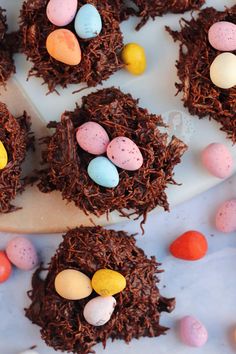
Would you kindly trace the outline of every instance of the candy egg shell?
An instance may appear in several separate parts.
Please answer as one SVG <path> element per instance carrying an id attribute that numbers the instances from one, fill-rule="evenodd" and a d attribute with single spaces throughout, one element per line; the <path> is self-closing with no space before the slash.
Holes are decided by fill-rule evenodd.
<path id="1" fill-rule="evenodd" d="M 87 122 L 80 126 L 77 131 L 76 136 L 77 141 L 81 148 L 86 151 L 92 154 L 96 155 L 100 155 L 106 152 L 109 141 L 110 141 L 107 133 L 103 127 L 99 124 L 95 122 Z"/>
<path id="2" fill-rule="evenodd" d="M 125 66 L 126 70 L 133 74 L 134 75 L 139 75 L 143 74 L 146 69 L 146 57 L 145 53 L 144 48 L 139 45 L 135 43 L 129 43 L 124 46 L 123 51 L 122 49 L 121 57 L 123 61 L 126 65 Z"/>
<path id="3" fill-rule="evenodd" d="M 199 321 L 193 317 L 191 316 L 187 316 L 180 320 L 180 335 L 183 342 L 188 345 L 194 347 L 201 347 L 207 342 L 208 338 L 208 333 L 204 325 Z"/>
<path id="4" fill-rule="evenodd" d="M 10 276 L 12 272 L 12 267 L 10 262 L 6 255 L 3 251 L 0 251 L 0 283 L 2 283 L 6 281 Z"/>
<path id="5" fill-rule="evenodd" d="M 203 150 L 203 151 L 201 156 L 202 162 L 206 169 L 213 175 L 219 178 L 226 178 L 230 176 L 232 172 L 233 164 L 233 160 L 230 152 L 227 147 L 223 144 L 217 143 L 213 143 L 209 145 Z"/>
<path id="6" fill-rule="evenodd" d="M 119 272 L 108 269 L 99 269 L 94 275 L 92 279 L 92 286 L 95 291 L 100 295 L 104 297 L 107 296 L 111 296 L 120 292 L 124 290 L 126 286 L 126 281 L 125 277 L 121 274 Z"/>
<path id="7" fill-rule="evenodd" d="M 0 170 L 5 168 L 8 162 L 8 157 L 7 152 L 2 142 L 0 140 Z"/>
<path id="8" fill-rule="evenodd" d="M 221 22 L 214 23 L 210 28 L 208 34 L 208 38 L 211 45 L 216 49 L 222 51 L 232 51 L 236 50 L 236 25 L 233 23 L 225 21 L 221 21 Z"/>
<path id="9" fill-rule="evenodd" d="M 85 306 L 83 313 L 85 320 L 90 324 L 94 326 L 101 326 L 108 322 L 110 319 L 116 305 L 116 301 L 114 297 L 110 296 L 106 297 L 97 296 L 99 297 L 94 298 L 88 302 Z"/>
<path id="10" fill-rule="evenodd" d="M 57 26 L 65 26 L 72 22 L 76 14 L 78 4 L 77 0 L 50 0 L 48 3 L 46 11 L 47 16 L 50 22 Z"/>
<path id="11" fill-rule="evenodd" d="M 6 248 L 6 253 L 9 259 L 14 265 L 20 269 L 25 270 L 31 270 L 37 266 L 38 264 L 38 258 L 36 250 L 34 246 L 31 241 L 23 237 L 16 237 L 9 241 Z"/>
<path id="12" fill-rule="evenodd" d="M 221 205 L 217 212 L 216 217 L 215 224 L 216 222 L 216 228 L 220 231 L 225 233 L 229 233 L 235 231 L 236 231 L 236 200 L 231 200 L 227 201 Z"/>
<path id="13" fill-rule="evenodd" d="M 50 56 L 59 61 L 65 64 L 70 65 L 78 65 L 81 60 L 81 51 L 79 43 L 75 35 L 70 31 L 66 29 L 57 29 L 49 34 L 46 41 L 46 47 L 48 52 Z"/>
<path id="14" fill-rule="evenodd" d="M 84 4 L 79 10 L 76 16 L 75 21 L 75 30 L 79 37 L 83 39 L 90 39 L 97 36 L 101 32 L 102 28 L 102 22 L 101 17 L 96 7 L 90 4 Z"/>
<path id="15" fill-rule="evenodd" d="M 126 137 L 117 137 L 110 142 L 107 148 L 107 155 L 110 160 L 117 166 L 121 168 L 126 170 L 133 171 L 138 169 L 142 166 L 143 162 L 143 157 L 137 145 L 130 139 Z"/>
<path id="16" fill-rule="evenodd" d="M 222 53 L 217 56 L 214 60 L 210 67 L 210 77 L 212 82 L 218 87 L 223 89 L 227 89 L 231 88 L 236 85 L 236 57 L 233 53 L 225 52 L 227 53 Z"/>
<path id="17" fill-rule="evenodd" d="M 91 179 L 97 184 L 104 187 L 108 188 L 112 188 L 116 187 L 119 183 L 119 174 L 116 167 L 105 157 L 101 156 L 100 156 L 90 161 L 90 162 L 88 166 L 88 174 Z"/>
<path id="18" fill-rule="evenodd" d="M 92 292 L 91 280 L 90 280 L 88 276 L 81 272 L 73 269 L 66 269 L 57 274 L 56 278 L 55 279 L 55 284 L 54 282 L 56 292 L 62 297 L 68 300 L 79 300 L 88 297 Z"/>

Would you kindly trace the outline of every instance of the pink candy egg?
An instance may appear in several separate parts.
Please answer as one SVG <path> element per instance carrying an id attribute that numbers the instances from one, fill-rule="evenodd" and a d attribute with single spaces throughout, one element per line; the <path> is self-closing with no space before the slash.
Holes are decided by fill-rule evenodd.
<path id="1" fill-rule="evenodd" d="M 110 160 L 117 166 L 123 169 L 131 171 L 137 170 L 142 166 L 143 162 L 143 157 L 137 145 L 130 139 L 126 137 L 118 137 L 114 139 L 113 139 L 108 146 L 107 151 L 107 155 Z"/>
<path id="2" fill-rule="evenodd" d="M 204 325 L 199 321 L 193 317 L 191 316 L 187 316 L 183 318 L 182 318 L 180 322 L 180 335 L 183 342 L 188 345 L 194 347 L 200 347 L 204 345 L 207 341 L 208 339 L 208 333 Z"/>
<path id="3" fill-rule="evenodd" d="M 50 0 L 48 3 L 46 11 L 47 15 L 48 18 L 50 22 L 57 26 L 65 26 L 72 22 L 76 14 L 77 10 L 78 3 L 77 0 Z"/>
<path id="4" fill-rule="evenodd" d="M 109 137 L 107 133 L 103 127 L 97 123 L 92 121 L 90 122 L 85 123 L 79 127 L 76 134 L 76 138 L 78 143 L 82 149 L 90 153 L 90 154 L 99 155 L 103 154 L 106 152 L 108 144 L 109 144 Z"/>
<path id="5" fill-rule="evenodd" d="M 204 165 L 207 170 L 213 175 L 219 178 L 225 178 L 230 176 L 232 172 L 233 164 L 233 160 L 230 152 L 226 146 L 222 144 L 218 143 L 213 143 L 209 145 L 203 150 L 203 151 L 201 156 L 203 165 Z"/>
<path id="6" fill-rule="evenodd" d="M 8 242 L 6 249 L 6 253 L 9 259 L 14 265 L 20 269 L 25 270 L 30 270 L 36 267 L 38 263 L 38 258 L 34 245 L 27 239 L 23 237 L 17 237 Z"/>
<path id="7" fill-rule="evenodd" d="M 211 45 L 216 49 L 222 51 L 232 51 L 236 50 L 236 25 L 230 22 L 225 21 L 221 21 L 214 24 L 210 27 L 208 34 L 208 38 Z"/>
<path id="8" fill-rule="evenodd" d="M 236 231 L 236 200 L 229 200 L 222 204 L 218 210 L 215 221 L 216 225 L 216 228 L 220 231 L 225 233 L 229 233 L 235 231 Z"/>

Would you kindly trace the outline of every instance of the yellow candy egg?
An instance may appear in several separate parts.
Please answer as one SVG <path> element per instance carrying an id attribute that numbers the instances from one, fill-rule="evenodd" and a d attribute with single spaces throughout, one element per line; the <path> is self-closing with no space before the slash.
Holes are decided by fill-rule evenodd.
<path id="1" fill-rule="evenodd" d="M 55 284 L 54 282 L 56 292 L 62 297 L 69 300 L 79 300 L 87 297 L 91 294 L 93 290 L 92 291 L 91 281 L 88 276 L 79 271 L 71 269 L 66 269 L 57 274 L 57 275 L 55 279 Z"/>
<path id="2" fill-rule="evenodd" d="M 135 43 L 130 43 L 125 45 L 122 51 L 121 55 L 122 61 L 126 64 L 125 67 L 128 71 L 134 75 L 139 75 L 143 74 L 146 69 L 146 57 L 145 53 L 144 48 L 139 45 Z"/>
<path id="3" fill-rule="evenodd" d="M 2 142 L 0 140 L 0 170 L 5 168 L 8 162 L 8 157 L 7 152 Z"/>
<path id="4" fill-rule="evenodd" d="M 226 52 L 220 54 L 216 57 L 211 65 L 210 70 L 210 77 L 212 82 L 218 87 L 223 89 L 227 89 L 231 88 L 236 85 L 236 56 L 232 53 Z"/>
<path id="5" fill-rule="evenodd" d="M 92 286 L 95 291 L 100 295 L 105 297 L 106 296 L 111 296 L 120 292 L 126 287 L 126 280 L 124 276 L 119 273 L 119 272 L 108 269 L 99 269 L 94 275 L 92 279 Z"/>
<path id="6" fill-rule="evenodd" d="M 81 51 L 79 43 L 76 37 L 70 30 L 64 29 L 57 29 L 49 34 L 46 41 L 46 46 L 47 50 L 51 57 L 65 64 L 72 65 L 78 65 L 81 60 Z"/>

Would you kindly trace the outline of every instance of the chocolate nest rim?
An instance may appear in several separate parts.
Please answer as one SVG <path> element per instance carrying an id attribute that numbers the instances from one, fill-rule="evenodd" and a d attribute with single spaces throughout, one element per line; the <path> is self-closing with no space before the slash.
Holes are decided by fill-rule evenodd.
<path id="1" fill-rule="evenodd" d="M 46 193 L 55 190 L 60 190 L 63 198 L 74 202 L 86 215 L 90 213 L 99 216 L 117 210 L 121 216 L 129 217 L 134 215 L 138 217 L 143 216 L 142 225 L 145 221 L 147 213 L 157 206 L 161 206 L 166 210 L 170 210 L 165 191 L 167 184 L 177 184 L 173 178 L 173 167 L 180 162 L 181 158 L 187 147 L 182 141 L 173 136 L 168 144 L 168 135 L 160 132 L 158 128 L 164 126 L 161 116 L 151 114 L 145 109 L 138 107 L 138 100 L 133 99 L 131 95 L 122 93 L 119 89 L 110 88 L 97 91 L 82 98 L 82 105 L 76 108 L 74 112 L 65 112 L 61 118 L 61 122 L 50 123 L 48 127 L 57 129 L 51 137 L 46 137 L 43 141 L 46 145 L 43 155 L 43 163 L 46 167 L 40 171 L 40 178 L 39 189 Z M 120 136 L 126 136 L 135 142 L 140 149 L 144 159 L 143 167 L 136 171 L 127 171 L 118 168 L 120 179 L 119 185 L 115 188 L 105 188 L 98 185 L 91 180 L 87 172 L 87 167 L 89 163 L 95 156 L 87 153 L 80 148 L 76 140 L 76 128 L 88 121 L 94 121 L 102 125 L 111 139 Z"/>
<path id="2" fill-rule="evenodd" d="M 33 138 L 30 133 L 30 118 L 25 111 L 22 116 L 15 118 L 8 110 L 5 104 L 0 102 L 0 140 L 3 144 L 8 154 L 8 163 L 6 167 L 0 171 L 0 213 L 6 213 L 18 210 L 19 208 L 11 204 L 12 200 L 15 198 L 17 194 L 23 192 L 25 183 L 22 179 L 22 163 L 25 158 L 27 150 L 33 146 Z"/>
<path id="3" fill-rule="evenodd" d="M 182 100 L 185 106 L 192 115 L 197 115 L 200 119 L 207 116 L 221 124 L 221 130 L 226 133 L 229 138 L 235 143 L 236 141 L 236 86 L 230 89 L 226 90 L 217 87 L 211 82 L 210 75 L 210 66 L 216 56 L 222 52 L 218 51 L 211 46 L 208 40 L 208 33 L 210 26 L 219 21 L 228 21 L 236 24 L 236 5 L 231 8 L 227 8 L 224 12 L 220 12 L 211 7 L 200 11 L 197 18 L 192 16 L 190 21 L 183 19 L 180 21 L 181 31 L 174 31 L 167 27 L 166 28 L 175 41 L 180 41 L 179 59 L 176 65 L 180 83 L 176 83 L 177 93 L 183 93 Z M 232 53 L 236 54 L 236 50 Z"/>
<path id="4" fill-rule="evenodd" d="M 134 237 L 122 231 L 106 230 L 100 227 L 81 227 L 69 231 L 63 238 L 63 240 L 51 261 L 45 281 L 40 279 L 40 274 L 43 268 L 39 268 L 34 274 L 32 280 L 32 290 L 27 292 L 32 302 L 26 310 L 26 316 L 35 324 L 41 327 L 41 335 L 46 344 L 57 350 L 61 350 L 81 354 L 95 353 L 92 347 L 101 341 L 105 348 L 107 339 L 121 339 L 128 343 L 134 338 L 147 337 L 155 337 L 166 333 L 167 329 L 159 324 L 161 312 L 172 312 L 175 307 L 175 298 L 169 299 L 162 297 L 157 286 L 159 280 L 157 275 L 163 271 L 159 269 L 159 264 L 154 257 L 147 258 L 143 250 L 136 246 Z M 99 327 L 89 325 L 83 317 L 83 310 L 86 303 L 97 294 L 93 293 L 90 297 L 77 301 L 71 301 L 61 298 L 56 292 L 54 286 L 55 276 L 61 271 L 68 268 L 79 270 L 91 278 L 97 269 L 107 268 L 118 271 L 125 276 L 127 283 L 125 290 L 115 296 L 117 304 L 109 322 Z"/>

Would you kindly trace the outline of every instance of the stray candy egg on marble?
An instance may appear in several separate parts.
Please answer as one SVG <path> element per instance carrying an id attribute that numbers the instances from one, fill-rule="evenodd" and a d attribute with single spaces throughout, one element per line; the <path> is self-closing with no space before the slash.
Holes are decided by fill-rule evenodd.
<path id="1" fill-rule="evenodd" d="M 213 24 L 210 28 L 208 33 L 208 37 L 209 41 L 213 48 L 214 48 L 220 51 L 232 51 L 236 50 L 236 25 L 233 23 L 226 21 L 221 21 Z"/>
<path id="2" fill-rule="evenodd" d="M 96 271 L 92 279 L 92 286 L 95 291 L 100 295 L 104 297 L 114 295 L 124 290 L 126 286 L 126 280 L 124 276 L 118 272 L 113 270 L 107 269 L 101 269 L 97 271 Z"/>
<path id="3" fill-rule="evenodd" d="M 183 342 L 188 345 L 194 347 L 202 347 L 207 342 L 208 338 L 208 333 L 204 325 L 198 320 L 191 316 L 187 316 L 183 318 L 182 318 L 180 322 L 180 335 Z"/>
<path id="4" fill-rule="evenodd" d="M 142 166 L 143 162 L 143 157 L 140 150 L 136 144 L 130 139 L 126 137 L 117 137 L 112 140 L 109 144 L 107 148 L 107 155 L 110 160 L 117 166 L 121 168 L 126 170 L 133 171 L 137 170 Z"/>
<path id="5" fill-rule="evenodd" d="M 27 350 L 23 352 L 19 353 L 20 354 L 39 354 L 37 351 L 29 349 L 30 350 Z"/>
<path id="6" fill-rule="evenodd" d="M 79 127 L 76 133 L 76 137 L 77 141 L 81 148 L 91 154 L 98 155 L 104 154 L 110 141 L 107 133 L 103 127 L 99 124 L 95 122 L 90 121 L 85 123 Z"/>
<path id="7" fill-rule="evenodd" d="M 74 66 L 79 64 L 81 60 L 81 51 L 79 43 L 76 37 L 70 30 L 64 29 L 57 29 L 50 33 L 47 38 L 46 43 L 46 47 L 48 52 L 51 57 L 65 64 Z"/>
<path id="8" fill-rule="evenodd" d="M 140 75 L 144 73 L 146 69 L 147 64 L 146 63 L 146 56 L 145 51 L 143 47 L 135 43 L 130 43 L 125 45 L 121 53 L 121 57 L 123 62 L 124 62 L 126 70 L 130 72 L 131 74 L 136 75 Z"/>
<path id="9" fill-rule="evenodd" d="M 202 161 L 202 162 L 206 169 L 213 175 L 219 178 L 226 178 L 230 176 L 232 172 L 233 166 L 233 159 L 231 154 L 229 150 L 224 144 L 218 143 L 213 143 L 209 145 L 202 151 L 201 157 Z"/>
<path id="10" fill-rule="evenodd" d="M 210 77 L 213 84 L 220 88 L 225 89 L 229 89 L 236 85 L 236 56 L 232 53 L 226 52 L 220 54 L 215 58 L 210 67 Z"/>
<path id="11" fill-rule="evenodd" d="M 55 279 L 55 284 L 54 282 L 56 292 L 62 297 L 68 300 L 79 300 L 87 297 L 91 294 L 93 290 L 91 285 L 91 281 L 88 276 L 81 272 L 73 269 L 66 269 L 57 274 L 56 278 Z"/>
<path id="12" fill-rule="evenodd" d="M 106 157 L 100 156 L 90 161 L 90 162 L 88 166 L 88 174 L 91 179 L 97 184 L 104 187 L 108 188 L 112 188 L 116 187 L 119 183 L 119 174 L 117 168 Z"/>
<path id="13" fill-rule="evenodd" d="M 98 36 L 102 29 L 102 22 L 101 17 L 96 7 L 91 4 L 84 4 L 79 10 L 76 16 L 75 21 L 75 30 L 78 36 L 83 39 L 90 39 L 95 37 Z"/>
<path id="14" fill-rule="evenodd" d="M 10 276 L 12 272 L 12 267 L 10 262 L 5 253 L 6 252 L 0 251 L 0 283 L 2 283 L 6 281 Z"/>
<path id="15" fill-rule="evenodd" d="M 2 142 L 0 140 L 0 170 L 5 168 L 8 162 L 8 157 L 7 152 Z"/>
<path id="16" fill-rule="evenodd" d="M 24 270 L 31 270 L 37 266 L 38 264 L 38 258 L 36 250 L 34 246 L 31 241 L 26 238 L 22 237 L 16 237 L 11 240 L 8 243 L 6 247 L 6 253 L 10 261 L 18 268 Z"/>
<path id="17" fill-rule="evenodd" d="M 219 208 L 217 212 L 215 221 L 216 225 L 216 228 L 220 231 L 225 233 L 229 233 L 235 231 L 236 231 L 236 199 L 234 200 L 230 200 L 223 203 Z"/>
<path id="18" fill-rule="evenodd" d="M 108 322 L 109 321 L 114 310 L 116 305 L 116 301 L 114 297 L 110 296 L 104 297 L 98 296 L 89 301 L 85 306 L 83 313 L 85 320 L 90 324 L 94 326 L 101 326 Z"/>
<path id="19" fill-rule="evenodd" d="M 50 0 L 48 3 L 46 11 L 47 16 L 50 22 L 57 26 L 65 26 L 72 22 L 76 14 L 78 4 L 78 0 Z"/>

